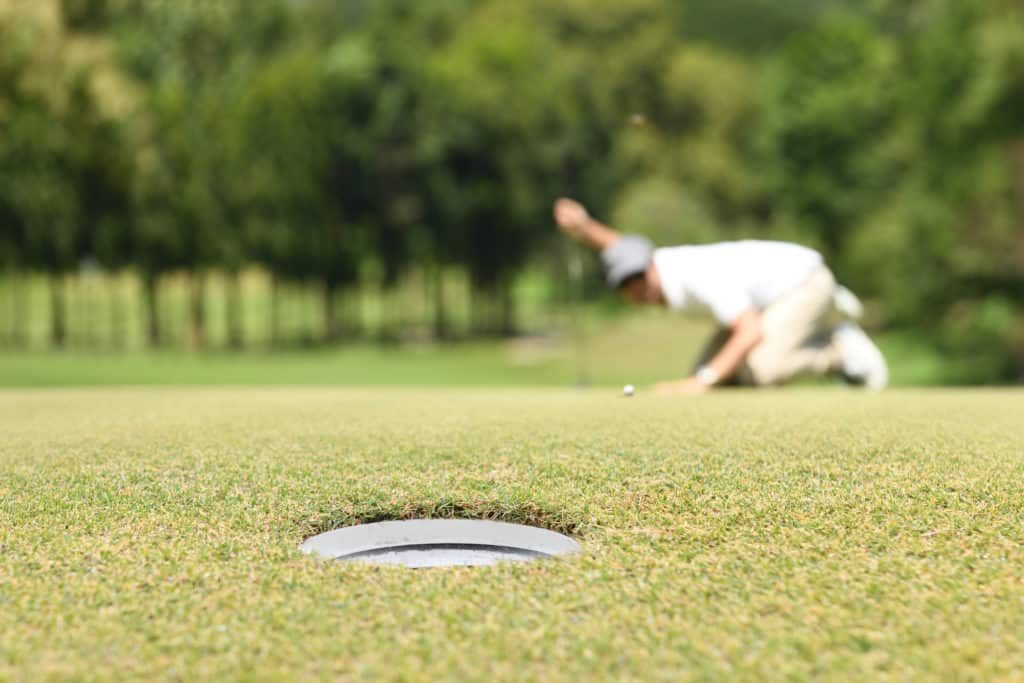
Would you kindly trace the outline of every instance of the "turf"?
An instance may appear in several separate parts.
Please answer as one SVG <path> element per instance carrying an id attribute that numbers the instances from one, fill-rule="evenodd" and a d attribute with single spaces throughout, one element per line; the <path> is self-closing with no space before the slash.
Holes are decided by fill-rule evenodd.
<path id="1" fill-rule="evenodd" d="M 610 385 L 639 384 L 686 375 L 711 329 L 708 325 L 675 316 L 642 314 L 592 322 L 587 328 L 581 355 L 578 337 L 567 331 L 560 335 L 524 337 L 508 341 L 482 341 L 448 344 L 410 344 L 392 347 L 359 343 L 316 350 L 277 351 L 255 350 L 245 353 L 192 353 L 171 351 L 112 353 L 78 350 L 59 352 L 34 351 L 30 352 L 0 351 L 0 387 L 131 386 L 177 385 L 210 386 L 236 385 L 461 386 L 571 386 L 578 382 L 582 372 L 590 383 Z"/>
<path id="2" fill-rule="evenodd" d="M 570 386 L 578 383 L 582 375 L 590 384 L 608 386 L 649 383 L 688 375 L 701 347 L 713 330 L 707 324 L 676 316 L 651 312 L 606 318 L 592 317 L 581 340 L 569 330 L 560 335 L 519 338 L 511 341 L 471 342 L 443 345 L 415 344 L 391 347 L 358 343 L 320 350 L 195 354 L 168 350 L 149 352 L 138 350 L 120 353 L 77 350 L 60 352 L 0 350 L 0 387 L 131 386 L 317 385 L 398 386 Z M 948 357 L 916 336 L 892 333 L 878 340 L 890 363 L 892 383 L 899 386 L 976 383 L 998 375 L 989 357 Z"/>
<path id="3" fill-rule="evenodd" d="M 0 391 L 0 680 L 379 678 L 398 680 L 585 679 L 1012 679 L 1024 676 L 1024 393 L 1017 391 L 896 391 L 876 397 L 828 388 L 756 393 L 725 392 L 695 400 L 620 399 L 608 391 L 273 389 L 105 389 Z M 493 518 L 537 524 L 576 535 L 586 550 L 575 559 L 488 568 L 413 571 L 320 561 L 300 555 L 296 546 L 310 533 L 346 524 L 419 515 Z"/>

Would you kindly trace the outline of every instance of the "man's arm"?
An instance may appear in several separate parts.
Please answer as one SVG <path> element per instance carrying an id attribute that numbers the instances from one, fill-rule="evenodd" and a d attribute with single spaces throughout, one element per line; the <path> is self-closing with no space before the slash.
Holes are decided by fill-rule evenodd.
<path id="1" fill-rule="evenodd" d="M 729 378 L 736 372 L 747 356 L 763 339 L 762 317 L 759 311 L 755 307 L 750 307 L 739 316 L 732 326 L 732 334 L 726 343 L 709 363 L 705 367 L 709 368 L 721 381 Z"/>
<path id="2" fill-rule="evenodd" d="M 669 382 L 656 385 L 656 392 L 662 394 L 689 394 L 702 393 L 717 384 L 731 377 L 745 360 L 747 356 L 763 339 L 762 316 L 756 308 L 750 307 L 739 316 L 731 327 L 732 335 L 710 362 L 703 367 L 708 368 L 707 377 L 698 376 L 677 382 Z"/>
<path id="3" fill-rule="evenodd" d="M 554 204 L 554 217 L 560 229 L 567 234 L 589 246 L 596 251 L 600 252 L 618 240 L 620 236 L 618 232 L 592 218 L 582 204 L 567 198 L 561 198 Z"/>

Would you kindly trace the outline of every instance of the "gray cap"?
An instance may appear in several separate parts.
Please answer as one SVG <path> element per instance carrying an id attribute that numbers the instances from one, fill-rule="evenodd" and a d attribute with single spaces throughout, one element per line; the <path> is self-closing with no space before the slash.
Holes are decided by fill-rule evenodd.
<path id="1" fill-rule="evenodd" d="M 650 240 L 640 235 L 631 234 L 623 236 L 602 251 L 601 258 L 605 268 L 607 285 L 611 288 L 616 289 L 632 276 L 646 272 L 653 258 L 654 252 L 654 247 Z"/>

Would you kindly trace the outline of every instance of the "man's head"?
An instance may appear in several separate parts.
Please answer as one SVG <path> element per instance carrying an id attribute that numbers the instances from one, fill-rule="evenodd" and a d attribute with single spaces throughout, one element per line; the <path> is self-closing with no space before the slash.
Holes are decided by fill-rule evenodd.
<path id="1" fill-rule="evenodd" d="M 665 303 L 661 288 L 660 279 L 653 262 L 646 271 L 634 275 L 626 279 L 618 289 L 621 295 L 630 303 L 639 305 L 644 304 L 652 304 L 659 305 Z"/>
<path id="2" fill-rule="evenodd" d="M 609 287 L 621 291 L 626 299 L 635 304 L 654 303 L 661 303 L 663 299 L 657 272 L 653 265 L 654 246 L 648 239 L 639 235 L 624 235 L 602 251 L 601 256 L 606 272 L 606 281 Z"/>

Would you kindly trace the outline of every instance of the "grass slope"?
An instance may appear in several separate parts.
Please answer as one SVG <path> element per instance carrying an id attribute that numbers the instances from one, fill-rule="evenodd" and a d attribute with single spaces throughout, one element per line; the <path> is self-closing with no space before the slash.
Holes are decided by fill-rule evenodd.
<path id="1" fill-rule="evenodd" d="M 612 392 L 341 389 L 0 391 L 0 679 L 278 679 L 286 676 L 405 679 L 793 679 L 1017 678 L 1024 672 L 1024 429 L 1024 393 L 1011 391 L 908 391 L 872 396 L 843 391 L 725 392 L 695 400 L 619 399 Z M 586 550 L 573 560 L 471 569 L 411 571 L 319 561 L 299 555 L 295 546 L 311 532 L 353 522 L 427 514 L 527 521 L 574 533 Z"/>

